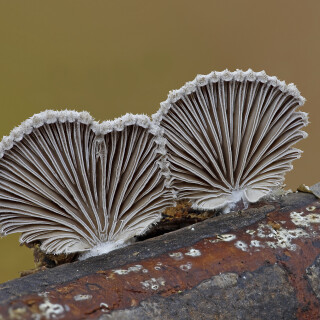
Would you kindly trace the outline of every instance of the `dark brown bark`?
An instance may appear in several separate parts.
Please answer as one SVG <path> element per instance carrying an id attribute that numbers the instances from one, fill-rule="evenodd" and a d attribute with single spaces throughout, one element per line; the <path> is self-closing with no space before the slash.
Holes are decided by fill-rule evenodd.
<path id="1" fill-rule="evenodd" d="M 320 279 L 320 203 L 313 194 L 299 192 L 287 195 L 276 200 L 264 201 L 253 205 L 248 209 L 225 215 L 216 216 L 178 230 L 139 242 L 106 255 L 92 258 L 85 261 L 66 264 L 18 279 L 0 285 L 0 319 L 194 319 L 320 319 Z M 170 223 L 179 225 L 178 221 L 188 224 L 188 218 L 200 219 L 215 214 L 194 212 L 187 206 L 181 206 L 179 210 L 186 212 L 180 216 L 177 210 L 148 235 L 152 236 L 170 230 Z"/>

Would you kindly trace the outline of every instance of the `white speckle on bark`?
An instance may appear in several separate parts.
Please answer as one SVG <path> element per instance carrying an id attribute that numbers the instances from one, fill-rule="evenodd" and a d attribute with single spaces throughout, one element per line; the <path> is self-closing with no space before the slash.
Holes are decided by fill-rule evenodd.
<path id="1" fill-rule="evenodd" d="M 192 257 L 194 257 L 201 256 L 201 252 L 199 250 L 191 248 L 192 249 L 188 250 L 190 251 L 184 254 Z"/>

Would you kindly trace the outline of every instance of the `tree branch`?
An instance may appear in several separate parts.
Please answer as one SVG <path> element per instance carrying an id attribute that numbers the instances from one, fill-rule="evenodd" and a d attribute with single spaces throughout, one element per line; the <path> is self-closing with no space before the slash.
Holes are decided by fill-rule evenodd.
<path id="1" fill-rule="evenodd" d="M 180 207 L 187 215 L 213 217 L 181 229 L 139 242 L 112 252 L 107 255 L 91 258 L 85 261 L 69 263 L 15 280 L 0 285 L 0 319 L 95 319 L 259 319 L 318 319 L 320 315 L 320 291 L 319 287 L 320 261 L 320 203 L 314 195 L 300 192 L 287 195 L 275 200 L 260 202 L 247 209 L 224 215 L 215 216 L 213 212 L 202 213 L 194 212 L 185 204 Z M 175 212 L 171 223 L 177 225 L 177 219 L 189 220 L 183 216 L 177 217 Z M 163 232 L 170 230 L 170 218 L 166 217 L 168 225 Z M 162 233 L 151 231 L 149 237 Z M 159 231 L 162 225 L 157 225 Z"/>

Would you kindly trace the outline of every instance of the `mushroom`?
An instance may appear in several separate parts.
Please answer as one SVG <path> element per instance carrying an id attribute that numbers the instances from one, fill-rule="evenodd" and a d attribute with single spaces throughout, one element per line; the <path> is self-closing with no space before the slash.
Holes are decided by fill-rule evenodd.
<path id="1" fill-rule="evenodd" d="M 245 72 L 239 70 L 232 72 L 226 70 L 222 72 L 213 72 L 207 75 L 198 75 L 194 81 L 186 83 L 182 88 L 170 92 L 166 101 L 162 102 L 159 111 L 153 115 L 153 121 L 163 129 L 163 137 L 167 140 L 168 158 L 171 173 L 172 187 L 178 199 L 190 199 L 195 209 L 212 209 L 222 207 L 227 211 L 236 203 L 242 200 L 245 204 L 256 201 L 282 187 L 285 173 L 292 169 L 291 162 L 300 157 L 301 151 L 291 146 L 308 135 L 300 129 L 308 124 L 307 114 L 295 110 L 306 101 L 292 83 L 288 85 L 274 77 L 267 76 L 264 71 L 256 73 L 249 69 Z"/>
<path id="2" fill-rule="evenodd" d="M 148 116 L 128 114 L 113 121 L 97 122 L 86 112 L 48 110 L 29 118 L 0 142 L 0 231 L 2 235 L 18 232 L 22 233 L 20 241 L 26 243 L 40 241 L 42 251 L 55 254 L 87 251 L 82 258 L 107 252 L 124 245 L 135 236 L 143 233 L 154 223 L 160 220 L 162 209 L 173 204 L 171 194 L 167 187 L 168 171 L 165 161 L 165 141 L 159 134 L 159 128 L 152 124 Z"/>

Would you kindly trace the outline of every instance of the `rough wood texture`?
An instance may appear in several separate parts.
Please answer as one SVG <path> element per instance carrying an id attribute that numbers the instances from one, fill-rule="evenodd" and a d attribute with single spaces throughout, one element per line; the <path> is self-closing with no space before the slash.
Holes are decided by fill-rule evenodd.
<path id="1" fill-rule="evenodd" d="M 273 201 L 258 203 L 246 210 L 211 218 L 204 221 L 158 237 L 139 242 L 106 255 L 79 262 L 64 265 L 5 283 L 0 286 L 0 319 L 162 319 L 320 319 L 320 202 L 314 195 L 306 193 L 294 193 Z"/>

